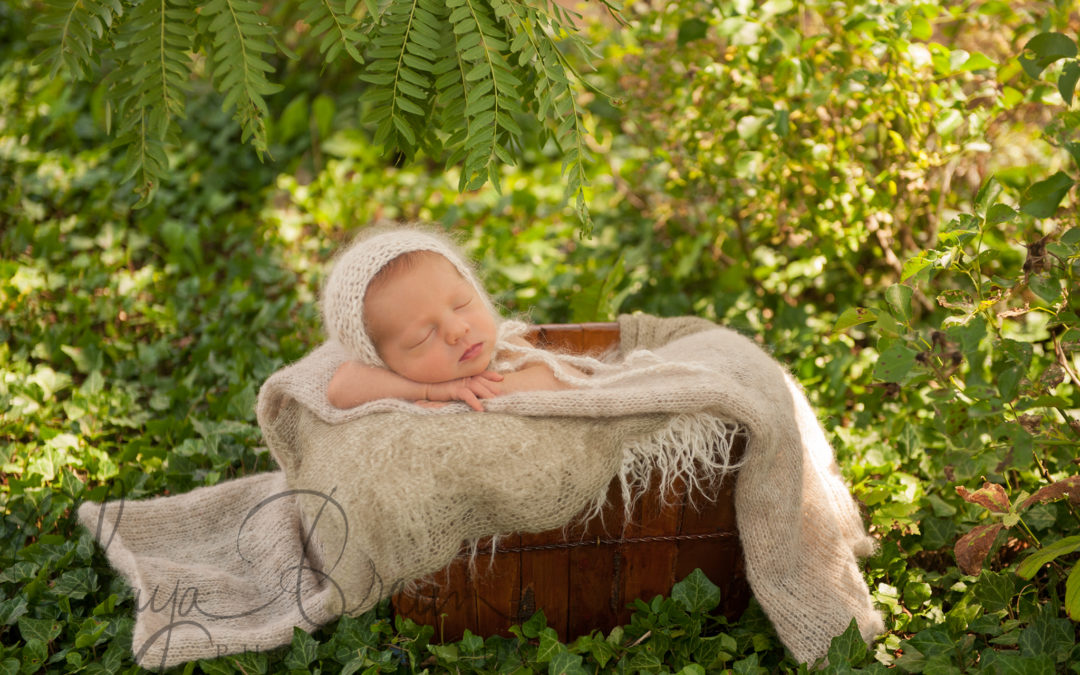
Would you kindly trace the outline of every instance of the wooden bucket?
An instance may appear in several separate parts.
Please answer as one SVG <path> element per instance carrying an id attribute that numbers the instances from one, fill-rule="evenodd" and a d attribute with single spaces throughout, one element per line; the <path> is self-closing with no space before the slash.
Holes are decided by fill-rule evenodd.
<path id="1" fill-rule="evenodd" d="M 711 501 L 698 494 L 692 506 L 683 498 L 681 485 L 676 485 L 664 500 L 655 481 L 639 499 L 627 518 L 617 479 L 611 485 L 603 516 L 585 524 L 539 533 L 522 533 L 500 537 L 493 553 L 490 540 L 481 541 L 478 558 L 470 566 L 469 553 L 465 548 L 450 565 L 409 593 L 398 593 L 391 598 L 395 612 L 420 624 L 436 626 L 435 641 L 459 641 L 466 629 L 479 636 L 509 635 L 508 628 L 543 610 L 549 626 L 555 628 L 562 640 L 628 623 L 632 612 L 628 607 L 636 597 L 648 601 L 655 595 L 668 595 L 674 583 L 699 567 L 721 589 L 721 612 L 733 618 L 744 610 L 750 597 L 735 520 L 732 477 L 719 484 Z M 580 353 L 599 353 L 618 345 L 619 329 L 616 323 L 538 325 L 529 338 L 536 345 Z M 741 438 L 737 437 L 735 451 L 742 453 Z"/>

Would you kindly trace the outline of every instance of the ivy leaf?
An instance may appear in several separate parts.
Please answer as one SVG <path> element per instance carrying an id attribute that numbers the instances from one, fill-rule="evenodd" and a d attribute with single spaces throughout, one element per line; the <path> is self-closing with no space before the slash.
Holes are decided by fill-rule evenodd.
<path id="1" fill-rule="evenodd" d="M 1007 572 L 998 573 L 983 570 L 973 590 L 975 598 L 987 613 L 997 612 L 1006 609 L 1010 604 L 1013 596 L 1015 584 L 1015 576 Z"/>
<path id="2" fill-rule="evenodd" d="M 78 648 L 89 647 L 97 644 L 109 626 L 110 622 L 106 621 L 100 622 L 92 618 L 87 618 L 81 625 L 75 639 L 75 646 Z"/>
<path id="3" fill-rule="evenodd" d="M 12 564 L 0 573 L 0 583 L 22 583 L 34 578 L 40 568 L 40 564 L 36 564 L 28 561 L 23 561 Z"/>
<path id="4" fill-rule="evenodd" d="M 955 648 L 954 642 L 942 626 L 934 626 L 917 633 L 906 641 L 913 646 L 924 656 L 929 659 L 937 655 L 947 654 Z"/>
<path id="5" fill-rule="evenodd" d="M 1021 632 L 1018 643 L 1023 655 L 1033 657 L 1048 655 L 1058 662 L 1068 655 L 1074 644 L 1074 632 L 1071 623 L 1066 619 L 1056 616 L 1057 610 L 1050 605 L 1044 605 L 1038 616 L 1026 629 Z"/>
<path id="6" fill-rule="evenodd" d="M 1026 656 L 1014 651 L 1004 651 L 988 648 L 980 654 L 979 666 L 982 673 L 994 673 L 998 675 L 1021 675 L 1050 674 L 1054 673 L 1054 659 L 1045 654 L 1034 657 Z"/>
<path id="7" fill-rule="evenodd" d="M 952 541 L 956 534 L 956 526 L 952 519 L 944 518 L 939 518 L 934 517 L 924 519 L 920 524 L 923 545 L 926 550 L 936 550 L 946 546 Z"/>
<path id="8" fill-rule="evenodd" d="M 293 636 L 289 653 L 285 657 L 284 663 L 289 669 L 305 670 L 316 659 L 318 644 L 310 634 L 298 627 L 294 627 Z"/>
<path id="9" fill-rule="evenodd" d="M 60 621 L 51 619 L 36 619 L 24 616 L 18 620 L 18 627 L 23 639 L 27 641 L 35 639 L 47 644 L 57 637 L 61 632 L 63 625 Z"/>
<path id="10" fill-rule="evenodd" d="M 1052 216 L 1056 211 L 1060 202 L 1075 182 L 1068 175 L 1060 171 L 1050 177 L 1031 185 L 1025 193 L 1021 201 L 1021 212 L 1039 218 L 1046 218 Z"/>
<path id="11" fill-rule="evenodd" d="M 697 568 L 684 579 L 673 586 L 670 597 L 678 603 L 689 613 L 711 611 L 719 604 L 721 597 L 720 589 L 708 579 L 701 569 Z"/>
<path id="12" fill-rule="evenodd" d="M 0 625 L 12 625 L 21 617 L 28 613 L 27 598 L 23 595 L 16 595 L 16 596 L 0 602 Z"/>
<path id="13" fill-rule="evenodd" d="M 547 627 L 542 630 L 540 634 L 540 640 L 536 655 L 536 659 L 538 663 L 543 663 L 551 661 L 558 654 L 566 651 L 566 647 L 559 641 L 557 633 L 554 629 Z"/>
<path id="14" fill-rule="evenodd" d="M 40 641 L 31 639 L 27 640 L 20 655 L 20 659 L 22 662 L 21 671 L 25 673 L 36 673 L 43 666 L 48 656 L 48 646 Z"/>
<path id="15" fill-rule="evenodd" d="M 209 660 L 210 659 L 200 659 L 198 662 L 199 668 L 204 675 L 235 675 L 236 670 L 231 664 L 231 659 L 226 657 Z"/>
<path id="16" fill-rule="evenodd" d="M 1044 32 L 1034 37 L 1025 44 L 1023 53 L 1019 58 L 1020 63 L 1026 73 L 1033 79 L 1037 78 L 1048 65 L 1060 59 L 1073 57 L 1077 55 L 1077 47 L 1075 42 L 1064 34 L 1055 32 Z"/>
<path id="17" fill-rule="evenodd" d="M 546 627 L 546 616 L 542 610 L 538 610 L 535 614 L 522 624 L 522 632 L 525 637 L 532 639 L 538 638 L 540 634 Z"/>
<path id="18" fill-rule="evenodd" d="M 732 669 L 735 675 L 765 675 L 769 671 L 759 665 L 759 656 L 757 652 L 735 662 Z"/>
<path id="19" fill-rule="evenodd" d="M 867 645 L 863 639 L 856 620 L 852 619 L 847 629 L 840 635 L 833 638 L 828 650 L 828 662 L 831 668 L 844 665 L 858 666 L 864 661 L 868 652 Z"/>
<path id="20" fill-rule="evenodd" d="M 445 664 L 451 664 L 456 663 L 459 659 L 458 649 L 456 645 L 427 644 L 427 649 L 441 662 Z"/>
<path id="21" fill-rule="evenodd" d="M 60 576 L 55 585 L 54 589 L 57 594 L 74 599 L 80 599 L 95 591 L 98 587 L 97 576 L 93 569 L 85 567 L 66 572 Z"/>
<path id="22" fill-rule="evenodd" d="M 548 671 L 549 675 L 588 675 L 589 672 L 582 666 L 583 658 L 581 655 L 571 653 L 567 651 L 561 651 L 554 656 L 550 661 Z"/>
<path id="23" fill-rule="evenodd" d="M 606 666 L 608 662 L 616 656 L 616 647 L 601 636 L 596 637 L 588 642 L 588 650 L 592 658 L 602 669 Z"/>

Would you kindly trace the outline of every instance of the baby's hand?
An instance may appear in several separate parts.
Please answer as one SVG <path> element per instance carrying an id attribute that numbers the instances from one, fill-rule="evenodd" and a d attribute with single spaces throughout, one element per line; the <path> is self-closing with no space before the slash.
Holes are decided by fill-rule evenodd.
<path id="1" fill-rule="evenodd" d="M 424 397 L 429 401 L 446 401 L 459 400 L 466 403 L 475 410 L 480 411 L 485 410 L 479 399 L 486 398 L 493 398 L 501 393 L 498 383 L 502 381 L 503 376 L 492 371 L 486 371 L 478 375 L 427 385 Z"/>

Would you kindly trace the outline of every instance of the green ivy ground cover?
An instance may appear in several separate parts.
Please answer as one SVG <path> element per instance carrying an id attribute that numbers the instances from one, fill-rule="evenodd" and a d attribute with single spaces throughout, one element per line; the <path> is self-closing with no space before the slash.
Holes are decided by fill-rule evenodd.
<path id="1" fill-rule="evenodd" d="M 1080 376 L 1080 215 L 1080 105 L 1076 100 L 1078 14 L 1069 3 L 931 5 L 915 3 L 803 3 L 775 0 L 630 8 L 627 28 L 585 27 L 600 52 L 590 84 L 621 99 L 585 94 L 596 157 L 590 191 L 594 236 L 581 239 L 573 209 L 564 204 L 556 149 L 522 147 L 520 165 L 503 173 L 500 188 L 460 196 L 455 172 L 389 166 L 333 87 L 350 72 L 313 73 L 303 62 L 282 64 L 284 91 L 270 98 L 266 164 L 238 143 L 241 130 L 209 88 L 193 80 L 189 113 L 198 116 L 150 207 L 139 210 L 104 140 L 102 94 L 98 86 L 65 84 L 34 63 L 23 5 L 0 5 L 0 365 L 0 673 L 136 672 L 130 652 L 134 599 L 71 515 L 80 501 L 173 494 L 271 468 L 253 413 L 254 396 L 266 376 L 322 340 L 314 302 L 326 260 L 351 231 L 379 216 L 432 219 L 463 230 L 502 308 L 542 321 L 602 320 L 627 310 L 707 316 L 754 335 L 791 367 L 817 406 L 880 549 L 864 569 L 890 632 L 869 649 L 850 632 L 833 642 L 829 669 L 836 672 L 995 673 L 1080 672 Z M 432 645 L 432 629 L 394 621 L 385 608 L 294 637 L 291 647 L 191 664 L 188 672 L 799 672 L 755 604 L 735 623 L 714 615 L 716 587 L 694 574 L 665 597 L 638 601 L 631 625 L 563 644 L 538 614 L 506 638 L 469 635 L 457 644 Z"/>

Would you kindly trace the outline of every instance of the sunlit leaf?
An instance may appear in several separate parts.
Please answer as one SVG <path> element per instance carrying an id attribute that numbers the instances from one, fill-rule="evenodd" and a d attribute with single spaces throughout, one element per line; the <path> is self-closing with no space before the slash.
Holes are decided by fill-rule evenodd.
<path id="1" fill-rule="evenodd" d="M 1070 554 L 1080 549 L 1080 534 L 1063 538 L 1034 552 L 1021 562 L 1016 571 L 1017 575 L 1025 579 L 1031 579 L 1042 566 L 1059 557 Z"/>
<path id="2" fill-rule="evenodd" d="M 1052 216 L 1056 211 L 1061 201 L 1074 183 L 1073 179 L 1063 172 L 1059 171 L 1047 179 L 1038 182 L 1029 187 L 1022 200 L 1020 210 L 1024 213 L 1039 218 L 1046 218 Z"/>
<path id="3" fill-rule="evenodd" d="M 854 326 L 862 324 L 876 321 L 878 317 L 877 313 L 873 309 L 867 308 L 856 307 L 846 309 L 837 319 L 832 330 L 833 333 L 840 333 Z"/>
<path id="4" fill-rule="evenodd" d="M 1060 93 L 1067 106 L 1072 104 L 1076 84 L 1080 77 L 1080 64 L 1076 61 L 1071 61 L 1066 63 L 1058 80 L 1057 86 Z"/>
<path id="5" fill-rule="evenodd" d="M 1037 35 L 1027 42 L 1024 47 L 1024 53 L 1018 58 L 1025 72 L 1032 78 L 1037 78 L 1048 65 L 1062 58 L 1070 58 L 1077 55 L 1077 45 L 1072 39 L 1062 33 L 1050 32 L 1045 32 Z"/>
<path id="6" fill-rule="evenodd" d="M 895 316 L 902 322 L 906 323 L 910 321 L 912 317 L 911 302 L 913 293 L 913 289 L 909 286 L 901 284 L 894 284 L 885 291 L 885 296 Z"/>

